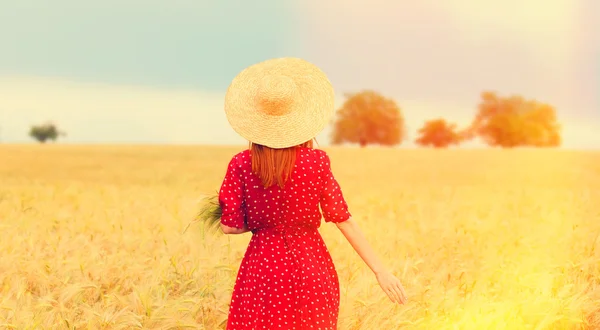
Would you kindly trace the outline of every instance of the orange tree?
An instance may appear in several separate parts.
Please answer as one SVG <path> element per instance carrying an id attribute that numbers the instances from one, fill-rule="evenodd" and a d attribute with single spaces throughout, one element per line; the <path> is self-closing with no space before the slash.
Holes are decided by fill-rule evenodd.
<path id="1" fill-rule="evenodd" d="M 444 119 L 439 118 L 432 120 L 426 121 L 422 128 L 418 129 L 419 136 L 415 141 L 416 144 L 422 146 L 432 146 L 436 148 L 445 148 L 451 145 L 458 145 L 461 141 L 461 137 L 457 131 L 456 124 L 446 122 Z"/>
<path id="2" fill-rule="evenodd" d="M 557 119 L 555 108 L 550 105 L 533 100 L 527 100 L 520 96 L 500 97 L 493 92 L 483 92 L 476 116 L 474 120 L 468 129 L 460 133 L 462 137 L 467 138 L 479 137 L 490 146 L 497 146 L 510 148 L 521 146 L 552 147 L 561 145 L 560 125 Z"/>
<path id="3" fill-rule="evenodd" d="M 400 109 L 396 103 L 391 99 L 385 97 L 374 91 L 369 90 L 346 95 L 347 99 L 343 105 L 337 112 L 337 117 L 334 124 L 332 135 L 332 144 L 353 143 L 358 143 L 362 148 L 369 144 L 375 144 L 391 146 L 400 144 L 404 139 L 406 132 L 404 126 L 405 122 Z"/>

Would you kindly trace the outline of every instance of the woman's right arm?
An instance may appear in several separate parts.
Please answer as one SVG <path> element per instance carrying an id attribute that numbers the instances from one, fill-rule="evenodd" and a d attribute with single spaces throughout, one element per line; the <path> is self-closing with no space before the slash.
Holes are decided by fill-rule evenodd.
<path id="1" fill-rule="evenodd" d="M 380 285 L 384 291 L 392 301 L 400 303 L 406 303 L 406 295 L 400 281 L 390 272 L 386 269 L 381 261 L 368 243 L 358 225 L 352 218 L 340 187 L 331 170 L 331 162 L 327 154 L 321 151 L 321 179 L 323 184 L 320 197 L 320 204 L 325 222 L 334 222 L 346 238 L 359 255 L 374 273 Z"/>
<path id="2" fill-rule="evenodd" d="M 336 225 L 362 259 L 374 273 L 381 287 L 391 300 L 398 303 L 405 304 L 407 299 L 405 291 L 399 280 L 389 271 L 386 268 L 374 251 L 366 239 L 357 223 L 351 218 L 342 222 L 336 223 Z"/>

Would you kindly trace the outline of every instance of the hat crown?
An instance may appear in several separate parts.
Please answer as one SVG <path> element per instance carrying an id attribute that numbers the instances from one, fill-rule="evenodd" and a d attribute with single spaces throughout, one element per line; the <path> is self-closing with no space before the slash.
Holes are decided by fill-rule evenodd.
<path id="1" fill-rule="evenodd" d="M 326 127 L 330 120 L 335 115 L 334 102 L 334 91 L 331 83 L 323 71 L 306 60 L 291 57 L 270 59 L 250 66 L 242 70 L 232 81 L 227 90 L 224 105 L 224 109 L 228 120 L 233 129 L 244 138 L 253 143 L 277 149 L 299 145 L 313 138 Z"/>
<path id="2" fill-rule="evenodd" d="M 282 75 L 268 75 L 263 77 L 259 83 L 256 96 L 256 100 L 261 112 L 267 115 L 274 116 L 280 116 L 289 113 L 292 109 L 292 104 L 296 96 L 297 90 L 297 86 L 294 80 L 289 77 Z"/>

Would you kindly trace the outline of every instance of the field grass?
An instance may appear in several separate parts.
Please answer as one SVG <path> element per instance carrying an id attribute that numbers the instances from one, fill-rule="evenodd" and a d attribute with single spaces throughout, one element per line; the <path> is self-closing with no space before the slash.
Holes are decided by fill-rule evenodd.
<path id="1" fill-rule="evenodd" d="M 323 223 L 321 231 L 338 268 L 342 293 L 339 329 L 600 329 L 600 154 L 549 150 L 450 150 L 328 149 L 334 172 L 344 191 L 353 214 L 373 246 L 402 280 L 410 299 L 406 306 L 393 305 L 379 288 L 375 278 L 333 225 Z M 225 321 L 235 275 L 250 235 L 211 235 L 195 224 L 182 233 L 195 213 L 200 196 L 218 190 L 229 158 L 240 149 L 218 147 L 6 145 L 0 147 L 0 329 L 219 329 Z"/>

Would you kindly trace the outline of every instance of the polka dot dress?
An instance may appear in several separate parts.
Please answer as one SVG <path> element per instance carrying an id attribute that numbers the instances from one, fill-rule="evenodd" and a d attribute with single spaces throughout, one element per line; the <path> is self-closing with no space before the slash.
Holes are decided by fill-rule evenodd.
<path id="1" fill-rule="evenodd" d="M 245 221 L 252 232 L 252 236 L 239 269 L 231 299 L 227 326 L 229 330 L 282 329 L 336 329 L 339 309 L 339 285 L 337 273 L 328 250 L 318 230 L 322 216 L 326 222 L 343 222 L 351 217 L 339 185 L 332 174 L 328 155 L 322 150 L 307 148 L 298 148 L 296 163 L 291 177 L 282 189 L 275 185 L 268 188 L 263 187 L 259 178 L 252 173 L 249 149 L 239 153 L 231 159 L 221 187 L 219 198 L 222 209 L 221 223 L 230 227 L 243 228 Z"/>

